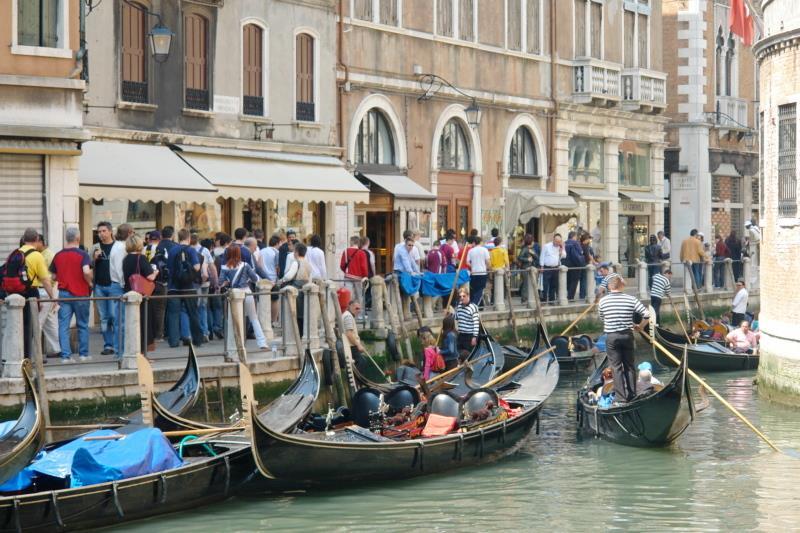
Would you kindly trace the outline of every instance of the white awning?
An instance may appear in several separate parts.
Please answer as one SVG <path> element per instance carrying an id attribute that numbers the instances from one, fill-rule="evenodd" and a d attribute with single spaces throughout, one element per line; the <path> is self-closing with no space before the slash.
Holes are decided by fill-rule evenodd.
<path id="1" fill-rule="evenodd" d="M 619 194 L 622 198 L 633 201 L 645 203 L 663 203 L 667 200 L 661 198 L 649 191 L 620 191 Z"/>
<path id="2" fill-rule="evenodd" d="M 216 203 L 217 189 L 178 157 L 167 146 L 94 141 L 83 142 L 79 168 L 80 197 L 86 199 L 126 200 L 133 201 Z"/>
<path id="3" fill-rule="evenodd" d="M 48 141 L 29 139 L 6 139 L 0 139 L 0 153 L 22 154 L 43 155 L 62 155 L 66 156 L 73 155 L 80 155 L 81 151 L 76 142 L 62 141 Z"/>
<path id="4" fill-rule="evenodd" d="M 508 189 L 506 193 L 506 201 L 505 214 L 506 228 L 513 228 L 520 222 L 525 223 L 532 218 L 538 218 L 545 214 L 560 215 L 567 215 L 576 214 L 577 204 L 572 196 L 546 191 L 519 189 Z"/>
<path id="5" fill-rule="evenodd" d="M 570 189 L 569 194 L 576 197 L 582 201 L 609 201 L 616 200 L 618 197 L 606 190 L 602 189 Z"/>
<path id="6" fill-rule="evenodd" d="M 394 196 L 394 209 L 397 210 L 431 212 L 435 210 L 436 204 L 436 195 L 435 195 L 405 175 L 396 175 L 364 174 L 360 174 L 373 183 Z"/>
<path id="7" fill-rule="evenodd" d="M 209 149 L 180 145 L 176 153 L 193 168 L 219 189 L 219 196 L 236 199 L 306 201 L 328 201 L 369 203 L 368 189 L 346 170 L 340 161 L 334 157 L 262 152 L 247 150 Z"/>

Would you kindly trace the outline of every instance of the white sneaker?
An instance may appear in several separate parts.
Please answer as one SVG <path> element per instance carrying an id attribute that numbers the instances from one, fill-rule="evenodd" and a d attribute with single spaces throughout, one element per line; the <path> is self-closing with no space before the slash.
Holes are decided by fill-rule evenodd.
<path id="1" fill-rule="evenodd" d="M 81 356 L 80 355 L 79 360 L 81 363 L 86 362 L 88 362 L 92 360 L 92 357 L 90 356 Z"/>
<path id="2" fill-rule="evenodd" d="M 71 358 L 67 357 L 61 357 L 61 363 L 64 364 L 68 364 L 73 363 L 73 360 Z"/>

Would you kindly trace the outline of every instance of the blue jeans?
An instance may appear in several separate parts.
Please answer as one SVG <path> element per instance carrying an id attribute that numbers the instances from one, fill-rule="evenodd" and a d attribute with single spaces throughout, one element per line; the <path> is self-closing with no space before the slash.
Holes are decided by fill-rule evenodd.
<path id="1" fill-rule="evenodd" d="M 488 278 L 487 274 L 478 275 L 474 274 L 470 278 L 470 302 L 478 306 L 479 306 L 483 297 L 484 290 L 487 284 Z"/>
<path id="2" fill-rule="evenodd" d="M 167 300 L 166 315 L 166 321 L 168 341 L 171 347 L 175 347 L 179 346 L 182 337 L 181 333 L 181 316 L 182 312 L 186 312 L 191 333 L 191 339 L 196 346 L 202 345 L 203 335 L 200 326 L 197 305 L 197 298 L 182 298 L 174 297 Z M 181 291 L 169 290 L 168 294 L 172 296 L 195 294 L 195 290 Z"/>
<path id="3" fill-rule="evenodd" d="M 210 332 L 210 316 L 208 306 L 209 302 L 207 297 L 200 297 L 198 303 L 198 311 L 201 330 L 205 336 L 208 336 Z M 209 287 L 201 287 L 199 290 L 200 294 L 207 295 L 209 290 Z"/>
<path id="4" fill-rule="evenodd" d="M 113 349 L 118 355 L 120 352 L 120 340 L 122 328 L 122 324 L 121 301 L 103 300 L 97 301 L 100 321 L 100 325 L 104 340 L 104 349 Z M 123 289 L 119 284 L 113 282 L 107 286 L 95 286 L 94 296 L 98 297 L 119 297 L 124 294 Z"/>
<path id="5" fill-rule="evenodd" d="M 59 342 L 61 350 L 61 357 L 66 359 L 71 358 L 70 325 L 73 314 L 75 316 L 79 345 L 79 356 L 87 356 L 89 353 L 89 332 L 88 327 L 90 304 L 89 300 L 75 301 L 69 301 L 76 297 L 66 290 L 59 290 L 60 307 L 58 313 Z"/>
<path id="6" fill-rule="evenodd" d="M 221 336 L 224 330 L 223 313 L 223 298 L 218 296 L 209 298 L 209 330 Z"/>
<path id="7" fill-rule="evenodd" d="M 704 267 L 703 263 L 692 263 L 692 269 L 696 285 L 699 291 L 703 286 L 703 267 Z"/>

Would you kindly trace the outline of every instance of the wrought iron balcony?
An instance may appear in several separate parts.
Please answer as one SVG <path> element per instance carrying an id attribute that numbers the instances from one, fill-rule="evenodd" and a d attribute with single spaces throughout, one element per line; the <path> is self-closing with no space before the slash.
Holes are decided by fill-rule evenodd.
<path id="1" fill-rule="evenodd" d="M 259 96 L 244 96 L 243 101 L 243 112 L 245 115 L 260 116 L 264 116 L 264 98 Z"/>
<path id="2" fill-rule="evenodd" d="M 209 91 L 196 89 L 187 88 L 185 94 L 185 105 L 187 109 L 204 110 L 209 110 L 210 106 L 209 99 Z"/>
<path id="3" fill-rule="evenodd" d="M 620 80 L 621 68 L 615 64 L 592 58 L 577 58 L 573 63 L 573 100 L 578 103 L 593 103 L 606 106 L 612 106 L 621 99 L 620 86 Z"/>
<path id="4" fill-rule="evenodd" d="M 623 109 L 630 111 L 640 110 L 651 112 L 662 112 L 666 107 L 666 73 L 658 72 L 640 68 L 631 68 L 622 71 L 622 83 Z"/>
<path id="5" fill-rule="evenodd" d="M 299 100 L 296 104 L 296 121 L 304 121 L 313 122 L 315 119 L 315 104 L 312 102 L 299 102 Z"/>
<path id="6" fill-rule="evenodd" d="M 727 128 L 738 129 L 742 128 L 747 129 L 748 117 L 748 109 L 747 100 L 740 98 L 728 96 L 716 96 L 716 109 L 719 113 L 715 113 L 715 124 L 722 127 Z"/>
<path id="7" fill-rule="evenodd" d="M 125 102 L 140 103 L 144 104 L 148 103 L 148 86 L 147 82 L 142 82 L 124 81 L 121 82 L 121 99 Z"/>

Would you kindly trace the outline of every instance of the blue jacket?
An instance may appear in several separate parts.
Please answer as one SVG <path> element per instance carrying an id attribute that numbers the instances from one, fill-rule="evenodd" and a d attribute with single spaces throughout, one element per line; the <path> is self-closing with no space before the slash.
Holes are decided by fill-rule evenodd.
<path id="1" fill-rule="evenodd" d="M 586 259 L 582 248 L 577 240 L 573 239 L 570 239 L 565 242 L 565 247 L 566 257 L 564 261 L 566 266 L 571 267 L 582 267 L 586 265 Z"/>

